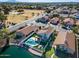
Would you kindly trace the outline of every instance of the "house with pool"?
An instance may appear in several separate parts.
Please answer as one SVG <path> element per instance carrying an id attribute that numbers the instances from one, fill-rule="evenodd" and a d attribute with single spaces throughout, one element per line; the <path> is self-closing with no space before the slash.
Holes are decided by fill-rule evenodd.
<path id="1" fill-rule="evenodd" d="M 24 40 L 19 43 L 19 46 L 23 47 L 28 48 L 28 51 L 36 55 L 41 56 L 42 56 L 45 51 L 45 50 L 47 47 L 50 40 L 52 39 L 51 36 L 53 33 L 53 31 L 51 27 L 47 27 L 49 28 L 42 28 L 37 31 L 34 31 L 33 35 L 32 33 L 29 35 L 24 39 L 22 39 Z M 30 29 L 27 31 L 32 30 L 34 29 Z M 27 33 L 26 30 L 25 32 Z"/>

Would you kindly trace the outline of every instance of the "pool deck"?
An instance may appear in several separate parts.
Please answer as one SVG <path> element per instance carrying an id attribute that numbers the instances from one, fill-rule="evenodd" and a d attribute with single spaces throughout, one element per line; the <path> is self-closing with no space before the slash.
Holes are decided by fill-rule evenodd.
<path id="1" fill-rule="evenodd" d="M 42 53 L 40 53 L 36 51 L 32 50 L 34 49 L 29 48 L 29 50 L 28 48 L 29 52 L 33 53 L 35 55 L 42 56 Z"/>
<path id="2" fill-rule="evenodd" d="M 19 43 L 18 46 L 19 46 L 28 38 L 36 32 L 34 32 L 32 33 Z"/>
<path id="3" fill-rule="evenodd" d="M 9 45 L 17 45 L 15 46 L 19 45 L 14 43 L 9 43 Z"/>

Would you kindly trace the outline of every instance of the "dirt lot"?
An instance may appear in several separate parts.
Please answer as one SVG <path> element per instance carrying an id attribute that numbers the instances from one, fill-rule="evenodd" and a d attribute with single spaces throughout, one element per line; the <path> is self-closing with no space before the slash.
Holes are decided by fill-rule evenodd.
<path id="1" fill-rule="evenodd" d="M 38 15 L 39 14 L 43 13 L 45 11 L 43 10 L 24 10 L 23 14 L 12 14 L 10 13 L 7 17 L 6 26 L 7 24 L 16 23 L 20 23 L 25 20 L 29 19 L 30 21 L 30 17 L 31 18 Z M 14 13 L 14 12 L 13 11 L 13 13 Z"/>

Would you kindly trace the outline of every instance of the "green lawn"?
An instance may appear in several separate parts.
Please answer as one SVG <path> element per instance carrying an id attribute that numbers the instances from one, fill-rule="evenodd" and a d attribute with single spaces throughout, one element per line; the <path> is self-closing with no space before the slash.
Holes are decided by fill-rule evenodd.
<path id="1" fill-rule="evenodd" d="M 45 55 L 46 58 L 50 58 L 53 53 L 54 53 L 54 48 L 51 48 L 51 50 L 47 51 Z"/>
<path id="2" fill-rule="evenodd" d="M 39 35 L 35 34 L 34 33 L 32 37 L 37 37 L 35 36 L 39 37 Z"/>
<path id="3" fill-rule="evenodd" d="M 58 58 L 58 56 L 54 55 L 53 58 Z"/>

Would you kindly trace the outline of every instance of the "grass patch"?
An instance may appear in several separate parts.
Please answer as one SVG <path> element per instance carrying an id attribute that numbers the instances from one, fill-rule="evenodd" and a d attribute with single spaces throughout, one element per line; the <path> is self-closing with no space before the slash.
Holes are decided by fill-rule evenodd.
<path id="1" fill-rule="evenodd" d="M 45 55 L 46 58 L 52 57 L 51 56 L 54 52 L 54 48 L 51 48 L 51 50 L 47 51 Z"/>
<path id="2" fill-rule="evenodd" d="M 53 58 L 58 58 L 58 56 L 54 55 Z"/>

